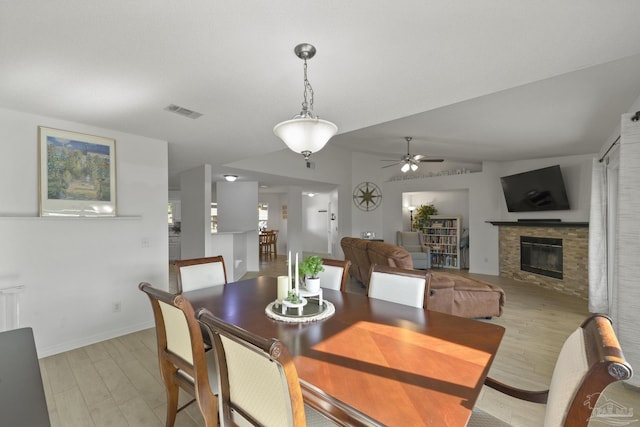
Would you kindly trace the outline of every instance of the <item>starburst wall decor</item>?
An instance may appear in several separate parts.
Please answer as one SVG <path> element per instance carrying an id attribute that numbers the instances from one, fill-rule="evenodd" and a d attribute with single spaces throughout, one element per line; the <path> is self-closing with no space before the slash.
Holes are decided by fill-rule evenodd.
<path id="1" fill-rule="evenodd" d="M 380 188 L 375 184 L 371 182 L 362 182 L 355 187 L 353 195 L 353 201 L 356 207 L 364 211 L 371 211 L 377 208 L 381 204 L 382 196 Z"/>

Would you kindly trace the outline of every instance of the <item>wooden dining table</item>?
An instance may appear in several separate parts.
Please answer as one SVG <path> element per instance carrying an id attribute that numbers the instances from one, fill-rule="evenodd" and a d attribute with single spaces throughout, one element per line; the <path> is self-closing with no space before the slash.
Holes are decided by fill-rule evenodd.
<path id="1" fill-rule="evenodd" d="M 294 360 L 300 379 L 320 389 L 324 392 L 386 425 L 393 426 L 463 426 L 467 423 L 504 334 L 504 328 L 487 322 L 474 320 L 370 298 L 361 294 L 324 290 L 324 299 L 333 303 L 336 312 L 327 319 L 302 323 L 289 323 L 267 317 L 264 308 L 276 299 L 277 279 L 272 277 L 259 277 L 183 293 L 196 310 L 203 306 L 222 319 L 261 336 L 278 338 L 287 346 Z"/>

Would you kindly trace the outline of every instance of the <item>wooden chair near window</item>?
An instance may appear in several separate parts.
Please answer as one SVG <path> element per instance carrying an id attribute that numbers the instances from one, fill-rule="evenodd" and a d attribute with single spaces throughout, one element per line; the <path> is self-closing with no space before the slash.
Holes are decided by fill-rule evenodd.
<path id="1" fill-rule="evenodd" d="M 631 378 L 632 369 L 625 359 L 609 318 L 603 315 L 596 315 L 590 317 L 568 337 L 560 351 L 552 376 L 549 389 L 542 391 L 528 391 L 515 388 L 488 377 L 485 381 L 485 385 L 512 397 L 530 402 L 546 404 L 545 418 L 536 425 L 555 426 L 586 427 L 595 412 L 596 418 L 604 422 L 608 413 L 604 403 L 600 408 L 595 404 L 598 397 L 610 383 Z M 507 424 L 476 408 L 468 425 L 473 426 L 498 426 Z M 623 421 L 624 408 L 618 408 L 615 418 L 617 422 Z"/>
<path id="2" fill-rule="evenodd" d="M 259 240 L 260 256 L 271 256 L 272 254 L 277 257 L 277 240 L 278 230 L 265 230 L 259 234 Z"/>
<path id="3" fill-rule="evenodd" d="M 214 351 L 205 352 L 201 327 L 195 317 L 193 308 L 188 300 L 181 295 L 174 295 L 152 287 L 149 283 L 142 282 L 139 287 L 150 299 L 155 321 L 157 342 L 157 349 L 160 371 L 165 386 L 166 396 L 166 427 L 174 426 L 177 413 L 195 401 L 205 421 L 205 427 L 218 426 L 218 402 L 216 396 L 218 388 L 218 377 Z M 195 398 L 178 408 L 179 389 L 182 389 Z"/>
<path id="4" fill-rule="evenodd" d="M 223 256 L 218 256 L 181 260 L 175 261 L 175 266 L 177 278 L 177 293 L 185 292 L 198 289 L 205 287 L 223 285 L 227 283 L 226 269 Z"/>
<path id="5" fill-rule="evenodd" d="M 322 258 L 324 270 L 317 275 L 320 279 L 320 286 L 327 289 L 338 290 L 345 292 L 348 278 L 349 270 L 351 263 L 349 260 L 339 260 L 324 258 Z"/>
<path id="6" fill-rule="evenodd" d="M 306 384 L 303 391 L 293 360 L 286 346 L 276 338 L 266 339 L 213 316 L 208 310 L 202 308 L 196 313 L 196 317 L 207 330 L 215 348 L 220 376 L 220 389 L 221 421 L 223 425 L 286 426 L 323 426 L 327 425 L 376 426 L 381 425 L 368 416 L 333 398 L 313 386 Z M 313 404 L 305 404 L 306 395 L 312 396 Z"/>
<path id="7" fill-rule="evenodd" d="M 266 256 L 269 254 L 270 246 L 270 239 L 271 239 L 270 235 L 262 231 L 259 235 L 259 251 L 260 257 Z"/>
<path id="8" fill-rule="evenodd" d="M 273 232 L 273 237 L 271 243 L 272 248 L 272 252 L 275 257 L 277 257 L 277 242 L 279 231 L 280 230 L 269 230 L 272 234 Z"/>
<path id="9" fill-rule="evenodd" d="M 367 296 L 388 301 L 427 309 L 430 291 L 430 284 L 431 274 L 422 270 L 409 270 L 375 264 L 372 264 L 370 272 L 369 284 L 367 288 Z"/>

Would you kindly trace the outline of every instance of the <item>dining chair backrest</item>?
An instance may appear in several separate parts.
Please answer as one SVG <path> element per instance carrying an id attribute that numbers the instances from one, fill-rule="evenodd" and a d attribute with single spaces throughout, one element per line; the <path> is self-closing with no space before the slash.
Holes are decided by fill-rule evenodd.
<path id="1" fill-rule="evenodd" d="M 335 290 L 346 291 L 346 286 L 351 262 L 348 260 L 339 260 L 322 258 L 324 270 L 317 274 L 320 279 L 320 286 L 323 288 Z"/>
<path id="2" fill-rule="evenodd" d="M 189 301 L 181 295 L 172 294 L 152 287 L 149 283 L 143 282 L 138 286 L 150 299 L 156 327 L 157 349 L 160 370 L 165 386 L 167 401 L 166 426 L 174 426 L 176 414 L 187 405 L 178 408 L 179 387 L 194 397 L 207 426 L 217 426 L 218 418 L 218 405 L 216 396 L 218 388 L 217 370 L 213 351 L 206 352 L 200 325 L 195 318 L 194 311 Z"/>
<path id="3" fill-rule="evenodd" d="M 223 257 L 221 255 L 209 257 L 181 260 L 175 261 L 175 265 L 177 280 L 177 293 L 181 293 L 206 287 L 223 285 L 227 283 L 226 269 Z"/>
<path id="4" fill-rule="evenodd" d="M 596 314 L 588 319 L 568 337 L 561 349 L 553 372 L 547 402 L 544 426 L 558 426 L 556 425 L 576 426 L 579 420 L 588 420 L 591 415 L 591 407 L 594 407 L 597 396 L 610 382 L 629 379 L 632 375 L 631 366 L 626 362 L 609 318 Z"/>
<path id="5" fill-rule="evenodd" d="M 531 391 L 513 387 L 489 377 L 485 378 L 485 385 L 511 397 L 530 402 L 547 404 L 541 419 L 531 420 L 537 425 L 548 427 L 586 427 L 591 424 L 592 415 L 601 411 L 605 415 L 610 411 L 616 411 L 618 426 L 625 416 L 628 422 L 629 411 L 625 408 L 609 408 L 607 402 L 600 404 L 598 398 L 608 385 L 613 382 L 627 380 L 633 376 L 632 368 L 625 359 L 621 348 L 612 326 L 611 319 L 601 314 L 595 314 L 586 319 L 565 341 L 559 353 L 552 375 L 549 390 Z M 475 408 L 468 425 L 478 427 L 496 424 L 495 418 L 479 408 Z M 608 424 L 603 416 L 601 421 Z"/>
<path id="6" fill-rule="evenodd" d="M 370 276 L 367 291 L 367 295 L 371 298 L 380 299 L 411 306 L 428 308 L 428 303 L 431 273 L 420 270 L 409 270 L 375 264 L 372 264 L 370 271 Z"/>
<path id="7" fill-rule="evenodd" d="M 286 347 L 276 339 L 266 339 L 217 318 L 205 309 L 200 309 L 196 316 L 209 332 L 210 337 L 216 351 L 220 377 L 221 414 L 224 425 L 234 425 L 246 423 L 253 425 L 276 426 L 306 426 L 306 421 L 304 405 L 296 368 Z"/>
<path id="8" fill-rule="evenodd" d="M 358 427 L 382 427 L 379 422 L 308 383 L 302 388 L 294 362 L 286 346 L 280 341 L 274 338 L 264 338 L 214 316 L 204 307 L 196 312 L 196 317 L 208 333 L 211 341 L 215 347 L 217 364 L 220 375 L 220 401 L 221 421 L 222 425 L 249 425 L 271 427 L 335 426 L 340 425 Z"/>

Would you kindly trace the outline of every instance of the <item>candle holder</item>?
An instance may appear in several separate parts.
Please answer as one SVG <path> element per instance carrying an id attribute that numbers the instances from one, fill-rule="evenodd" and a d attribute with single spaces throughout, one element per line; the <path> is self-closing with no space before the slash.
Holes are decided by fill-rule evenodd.
<path id="1" fill-rule="evenodd" d="M 322 299 L 299 297 L 302 302 L 294 303 L 286 300 L 278 301 L 274 301 L 268 304 L 265 308 L 265 314 L 271 319 L 288 323 L 304 323 L 324 320 L 332 316 L 335 312 L 335 308 L 331 302 Z M 304 290 L 300 290 L 300 294 L 304 294 Z"/>
<path id="2" fill-rule="evenodd" d="M 297 290 L 289 291 L 287 298 L 282 301 L 281 310 L 282 314 L 286 314 L 288 308 L 296 308 L 299 316 L 302 315 L 302 311 L 303 307 L 307 304 L 307 300 L 299 296 Z"/>

